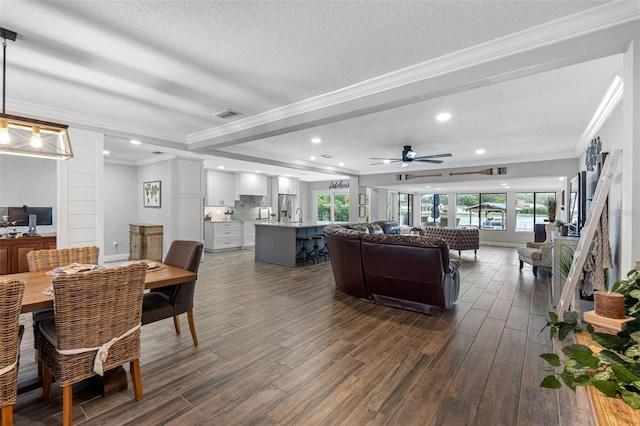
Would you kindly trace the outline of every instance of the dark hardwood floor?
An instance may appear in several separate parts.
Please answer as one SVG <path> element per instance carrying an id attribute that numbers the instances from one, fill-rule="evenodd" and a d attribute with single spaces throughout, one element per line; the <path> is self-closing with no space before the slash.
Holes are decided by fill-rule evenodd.
<path id="1" fill-rule="evenodd" d="M 197 286 L 195 319 L 200 345 L 194 348 L 184 315 L 182 319 L 182 335 L 175 335 L 171 319 L 143 326 L 141 359 L 144 400 L 135 402 L 131 388 L 103 399 L 90 385 L 74 385 L 74 424 L 272 425 L 595 425 L 584 393 L 575 394 L 565 388 L 556 391 L 539 388 L 545 364 L 538 354 L 553 351 L 547 332 L 541 333 L 549 306 L 549 279 L 534 278 L 528 265 L 520 273 L 515 249 L 481 246 L 476 259 L 471 251 L 463 252 L 461 262 L 461 297 L 451 310 L 439 317 L 379 306 L 336 291 L 329 262 L 311 266 L 290 268 L 253 261 L 253 250 L 205 254 Z M 54 400 L 42 402 L 40 389 L 18 396 L 14 419 L 17 425 L 61 424 L 61 390 L 54 384 Z M 28 331 L 22 345 L 20 372 L 21 381 L 35 376 L 29 314 L 22 317 Z"/>

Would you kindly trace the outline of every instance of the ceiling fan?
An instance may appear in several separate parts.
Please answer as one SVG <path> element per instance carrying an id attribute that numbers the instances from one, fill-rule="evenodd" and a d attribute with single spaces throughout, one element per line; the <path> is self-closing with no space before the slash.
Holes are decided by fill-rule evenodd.
<path id="1" fill-rule="evenodd" d="M 398 162 L 402 162 L 401 167 L 407 167 L 410 163 L 414 161 L 432 163 L 439 164 L 443 162 L 443 160 L 438 160 L 434 158 L 452 157 L 451 153 L 433 155 L 421 156 L 416 156 L 416 152 L 411 149 L 411 146 L 404 146 L 401 159 L 393 158 L 369 158 L 372 160 L 383 160 L 383 162 L 375 163 L 370 164 L 373 165 L 384 164 Z"/>

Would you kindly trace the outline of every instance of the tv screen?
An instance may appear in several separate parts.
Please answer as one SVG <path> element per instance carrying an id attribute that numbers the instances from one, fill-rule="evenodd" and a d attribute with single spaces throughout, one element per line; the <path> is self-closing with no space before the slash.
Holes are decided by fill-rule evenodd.
<path id="1" fill-rule="evenodd" d="M 53 225 L 53 216 L 51 207 L 37 207 L 23 206 L 21 207 L 8 207 L 8 220 L 12 222 L 16 221 L 15 226 L 29 226 L 29 215 L 36 215 L 36 225 Z"/>

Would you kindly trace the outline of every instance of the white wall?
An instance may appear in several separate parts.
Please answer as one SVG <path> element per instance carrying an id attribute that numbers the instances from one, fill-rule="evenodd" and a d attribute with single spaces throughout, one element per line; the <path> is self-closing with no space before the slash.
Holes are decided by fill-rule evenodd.
<path id="1" fill-rule="evenodd" d="M 172 182 L 172 160 L 167 160 L 139 166 L 138 165 L 136 207 L 137 205 L 137 218 L 136 223 L 145 223 L 163 226 L 163 257 L 167 251 L 171 241 L 174 239 L 172 227 L 172 200 L 170 195 L 173 191 Z M 143 183 L 149 181 L 161 181 L 161 208 L 143 207 Z"/>
<path id="2" fill-rule="evenodd" d="M 140 189 L 137 184 L 137 166 L 105 163 L 104 168 L 104 236 L 105 245 L 104 249 L 105 261 L 126 260 L 130 254 L 129 224 L 137 222 L 137 196 Z M 113 242 L 118 242 L 115 248 Z"/>
<path id="3" fill-rule="evenodd" d="M 53 207 L 53 226 L 38 226 L 36 231 L 40 234 L 52 233 L 56 231 L 56 223 L 58 211 L 57 206 L 57 196 L 56 175 L 57 161 L 46 159 L 4 155 L 0 155 L 0 207 L 18 207 L 24 205 L 36 207 Z M 17 227 L 19 232 L 29 231 L 27 226 Z"/>

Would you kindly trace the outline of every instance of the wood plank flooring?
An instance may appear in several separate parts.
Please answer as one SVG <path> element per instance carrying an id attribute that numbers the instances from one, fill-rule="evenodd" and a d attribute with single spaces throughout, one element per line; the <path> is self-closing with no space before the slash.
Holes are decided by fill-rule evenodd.
<path id="1" fill-rule="evenodd" d="M 131 389 L 103 398 L 89 385 L 74 385 L 74 424 L 94 425 L 149 424 L 196 425 L 595 425 L 585 394 L 539 388 L 545 364 L 538 354 L 553 351 L 547 332 L 541 333 L 549 306 L 549 279 L 534 278 L 529 265 L 519 272 L 516 249 L 481 246 L 476 259 L 471 252 L 461 254 L 461 295 L 455 306 L 444 315 L 436 317 L 376 305 L 336 291 L 329 262 L 294 269 L 253 261 L 253 250 L 205 254 L 197 285 L 195 319 L 200 346 L 194 347 L 183 315 L 181 336 L 175 334 L 171 319 L 143 326 L 141 361 L 144 399 L 136 403 Z M 17 425 L 61 424 L 61 390 L 54 384 L 54 400 L 43 403 L 39 389 L 18 397 L 14 419 Z M 29 315 L 20 318 L 28 329 L 21 350 L 20 380 L 35 377 Z"/>

